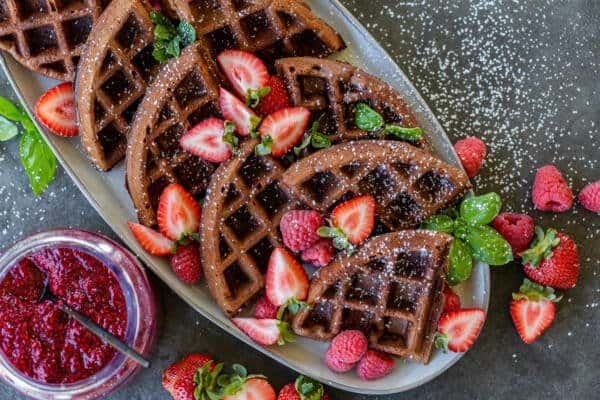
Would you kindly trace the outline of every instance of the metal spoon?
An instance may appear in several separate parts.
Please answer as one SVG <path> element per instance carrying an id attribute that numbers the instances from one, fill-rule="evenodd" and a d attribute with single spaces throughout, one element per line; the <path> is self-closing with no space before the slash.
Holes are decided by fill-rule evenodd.
<path id="1" fill-rule="evenodd" d="M 40 302 L 46 300 L 50 301 L 57 305 L 59 309 L 82 324 L 82 325 L 101 339 L 126 356 L 135 361 L 145 368 L 150 368 L 150 361 L 146 359 L 136 351 L 112 334 L 98 325 L 93 321 L 80 313 L 68 305 L 64 302 L 59 300 L 49 289 L 48 284 L 48 280 L 46 279 L 44 289 L 38 301 Z"/>

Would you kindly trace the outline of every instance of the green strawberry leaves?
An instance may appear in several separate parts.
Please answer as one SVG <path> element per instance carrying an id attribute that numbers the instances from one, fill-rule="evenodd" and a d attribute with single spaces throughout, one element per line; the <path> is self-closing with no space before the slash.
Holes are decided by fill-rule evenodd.
<path id="1" fill-rule="evenodd" d="M 152 55 L 158 61 L 163 63 L 172 58 L 180 57 L 181 49 L 190 45 L 196 41 L 196 32 L 194 27 L 186 21 L 181 20 L 176 27 L 171 20 L 161 13 L 154 11 L 150 13 L 150 18 L 155 26 L 154 33 L 154 37 L 155 41 Z"/>
<path id="2" fill-rule="evenodd" d="M 262 140 L 255 148 L 255 152 L 257 155 L 264 156 L 271 154 L 272 149 L 273 141 L 272 137 L 270 135 L 266 135 Z"/>
<path id="3" fill-rule="evenodd" d="M 239 143 L 239 139 L 236 133 L 236 127 L 234 123 L 230 121 L 226 121 L 224 125 L 224 133 L 222 138 L 223 142 L 227 144 L 230 148 L 233 153 L 236 150 Z"/>
<path id="4" fill-rule="evenodd" d="M 254 108 L 258 107 L 262 98 L 266 97 L 270 93 L 271 89 L 269 86 L 265 86 L 256 90 L 249 90 L 246 94 L 246 102 L 249 107 Z"/>
<path id="5" fill-rule="evenodd" d="M 370 132 L 383 131 L 381 132 L 385 135 L 393 136 L 399 139 L 411 142 L 418 142 L 422 137 L 423 133 L 421 128 L 417 127 L 409 128 L 385 123 L 383 116 L 367 104 L 365 103 L 358 103 L 355 108 L 355 123 L 358 128 Z"/>
<path id="6" fill-rule="evenodd" d="M 304 376 L 300 375 L 295 382 L 295 386 L 296 390 L 300 396 L 300 400 L 321 400 L 324 396 L 325 392 L 324 388 L 322 384 L 314 380 Z"/>
<path id="7" fill-rule="evenodd" d="M 557 246 L 560 242 L 560 238 L 557 235 L 557 231 L 550 228 L 544 234 L 543 228 L 536 226 L 535 230 L 536 236 L 529 249 L 521 253 L 523 266 L 528 264 L 534 268 L 538 267 L 542 260 L 551 258 L 553 254 L 553 248 Z"/>
<path id="8" fill-rule="evenodd" d="M 351 244 L 346 234 L 340 228 L 331 226 L 321 226 L 317 231 L 318 236 L 325 238 L 331 238 L 334 247 L 339 250 L 347 250 L 350 255 L 356 250 L 353 244 Z"/>
<path id="9" fill-rule="evenodd" d="M 562 298 L 562 296 L 557 296 L 554 289 L 550 287 L 545 287 L 541 285 L 531 281 L 529 279 L 525 278 L 520 288 L 518 293 L 513 293 L 512 296 L 514 300 L 519 300 L 524 299 L 533 301 L 537 301 L 546 300 L 554 302 L 559 302 Z"/>
<path id="10" fill-rule="evenodd" d="M 234 395 L 242 389 L 247 380 L 254 378 L 267 379 L 262 375 L 249 374 L 244 366 L 237 364 L 232 364 L 232 374 L 227 374 L 223 373 L 224 363 L 219 363 L 212 368 L 212 362 L 208 362 L 198 370 L 194 376 L 195 391 L 194 392 L 194 400 L 220 400 L 225 397 Z"/>
<path id="11" fill-rule="evenodd" d="M 299 146 L 294 147 L 294 154 L 299 157 L 303 150 L 307 148 L 309 145 L 316 149 L 321 149 L 330 147 L 331 143 L 330 139 L 319 131 L 319 121 L 314 121 L 311 127 L 309 134 Z"/>
<path id="12" fill-rule="evenodd" d="M 502 205 L 501 198 L 494 192 L 483 195 L 469 197 L 462 201 L 457 212 L 432 216 L 422 223 L 421 228 L 452 234 L 455 238 L 450 248 L 449 261 L 449 269 L 446 277 L 448 284 L 455 285 L 468 279 L 472 271 L 472 257 L 493 266 L 505 264 L 513 260 L 512 250 L 510 244 L 494 229 L 488 225 L 499 213 Z"/>

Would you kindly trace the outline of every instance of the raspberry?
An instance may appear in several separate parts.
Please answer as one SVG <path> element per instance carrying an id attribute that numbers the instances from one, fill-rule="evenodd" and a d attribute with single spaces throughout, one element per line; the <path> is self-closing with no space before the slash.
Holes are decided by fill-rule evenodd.
<path id="1" fill-rule="evenodd" d="M 345 363 L 341 361 L 337 357 L 332 354 L 330 347 L 324 354 L 325 358 L 324 359 L 327 367 L 334 372 L 342 373 L 350 370 L 354 367 L 355 363 Z"/>
<path id="2" fill-rule="evenodd" d="M 316 211 L 300 210 L 293 210 L 286 213 L 281 219 L 280 226 L 283 241 L 287 248 L 294 252 L 300 252 L 312 246 L 319 238 L 317 232 L 318 228 L 324 225 L 323 217 Z"/>
<path id="3" fill-rule="evenodd" d="M 188 284 L 193 284 L 199 281 L 202 277 L 202 272 L 200 256 L 199 245 L 194 242 L 194 243 L 187 245 L 177 247 L 176 253 L 171 256 L 170 261 L 171 266 L 174 272 L 181 281 Z"/>
<path id="4" fill-rule="evenodd" d="M 552 165 L 547 165 L 540 168 L 537 172 L 534 181 L 532 193 L 532 199 L 536 209 L 543 211 L 564 212 L 572 207 L 573 199 L 573 195 L 567 183 L 558 169 Z"/>
<path id="5" fill-rule="evenodd" d="M 394 359 L 383 353 L 373 350 L 368 350 L 364 356 L 359 362 L 357 366 L 357 375 L 364 380 L 375 380 L 387 376 L 393 369 L 395 365 Z"/>
<path id="6" fill-rule="evenodd" d="M 361 331 L 355 330 L 348 330 L 340 333 L 331 341 L 330 349 L 331 355 L 342 362 L 348 364 L 354 364 L 360 360 L 367 350 L 368 346 L 368 342 L 366 337 Z"/>
<path id="7" fill-rule="evenodd" d="M 587 209 L 593 212 L 600 213 L 600 180 L 588 185 L 581 190 L 578 196 L 579 202 Z"/>
<path id="8" fill-rule="evenodd" d="M 302 252 L 301 257 L 302 261 L 313 265 L 318 267 L 322 267 L 328 265 L 332 258 L 334 254 L 334 248 L 331 239 L 323 239 L 325 238 L 319 240 L 314 244 L 310 247 Z"/>
<path id="9" fill-rule="evenodd" d="M 446 285 L 443 292 L 445 300 L 444 304 L 443 313 L 444 314 L 448 312 L 459 310 L 461 307 L 461 302 L 459 296 L 449 287 L 451 286 Z"/>
<path id="10" fill-rule="evenodd" d="M 253 314 L 254 318 L 261 319 L 274 319 L 277 317 L 278 307 L 271 303 L 266 296 L 262 296 L 257 302 L 255 306 Z"/>
<path id="11" fill-rule="evenodd" d="M 483 164 L 486 154 L 486 146 L 484 142 L 478 138 L 471 136 L 456 142 L 454 146 L 456 152 L 461 162 L 469 177 L 472 178 L 478 174 Z"/>
<path id="12" fill-rule="evenodd" d="M 502 212 L 492 221 L 492 225 L 507 241 L 511 246 L 515 257 L 528 248 L 534 236 L 534 230 L 535 228 L 533 219 L 527 215 L 514 213 Z"/>
<path id="13" fill-rule="evenodd" d="M 290 107 L 290 100 L 286 88 L 282 79 L 277 76 L 271 76 L 268 83 L 270 90 L 268 95 L 262 98 L 256 110 L 258 114 L 264 117 L 277 111 L 284 108 Z"/>

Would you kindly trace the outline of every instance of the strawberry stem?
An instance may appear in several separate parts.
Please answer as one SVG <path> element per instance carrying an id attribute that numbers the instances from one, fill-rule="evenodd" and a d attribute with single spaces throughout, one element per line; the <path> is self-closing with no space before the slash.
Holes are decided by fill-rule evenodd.
<path id="1" fill-rule="evenodd" d="M 444 353 L 448 353 L 448 346 L 450 338 L 447 334 L 439 332 L 438 331 L 435 335 L 434 342 L 436 348 L 439 349 L 441 348 Z"/>
<path id="2" fill-rule="evenodd" d="M 520 291 L 512 294 L 513 299 L 516 300 L 527 299 L 525 300 L 538 301 L 545 300 L 555 302 L 559 302 L 562 298 L 562 296 L 557 296 L 553 288 L 549 287 L 545 287 L 541 285 L 531 281 L 525 278 L 521 286 L 520 287 Z"/>
<path id="3" fill-rule="evenodd" d="M 544 235 L 543 228 L 536 226 L 536 237 L 533 242 L 531 248 L 521 253 L 522 261 L 524 265 L 528 264 L 535 268 L 545 259 L 551 258 L 553 254 L 552 249 L 559 244 L 560 240 L 557 236 L 556 230 L 549 228 Z"/>

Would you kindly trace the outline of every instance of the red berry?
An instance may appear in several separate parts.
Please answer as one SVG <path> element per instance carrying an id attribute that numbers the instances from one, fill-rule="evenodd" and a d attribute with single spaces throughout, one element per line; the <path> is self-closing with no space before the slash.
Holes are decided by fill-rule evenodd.
<path id="1" fill-rule="evenodd" d="M 223 72 L 236 93 L 242 98 L 247 99 L 254 93 L 267 86 L 269 79 L 269 74 L 267 68 L 261 60 L 253 54 L 249 52 L 237 50 L 226 50 L 219 54 L 217 58 L 219 64 Z"/>
<path id="2" fill-rule="evenodd" d="M 345 363 L 340 360 L 335 356 L 331 353 L 330 348 L 324 353 L 324 360 L 327 367 L 334 372 L 341 373 L 349 371 L 354 367 L 355 363 Z"/>
<path id="3" fill-rule="evenodd" d="M 317 231 L 324 223 L 321 214 L 315 211 L 305 210 L 293 210 L 286 213 L 282 218 L 280 224 L 280 228 L 284 244 L 289 249 L 294 252 L 300 252 L 312 246 L 319 238 Z"/>
<path id="4" fill-rule="evenodd" d="M 63 83 L 49 90 L 43 95 L 39 99 L 35 107 L 35 113 L 37 118 L 44 126 L 57 135 L 69 137 L 78 135 L 79 131 L 75 115 L 73 84 L 69 83 Z"/>
<path id="5" fill-rule="evenodd" d="M 230 147 L 223 139 L 225 132 L 225 121 L 217 118 L 209 118 L 192 127 L 189 131 L 181 136 L 179 143 L 182 148 L 191 154 L 210 162 L 219 163 L 226 161 L 231 157 L 232 151 Z"/>
<path id="6" fill-rule="evenodd" d="M 269 94 L 262 98 L 256 110 L 261 116 L 266 116 L 284 108 L 290 107 L 290 99 L 288 95 L 287 90 L 283 81 L 279 76 L 271 76 L 267 85 L 270 89 Z"/>
<path id="7" fill-rule="evenodd" d="M 301 257 L 302 261 L 317 267 L 322 267 L 328 265 L 333 257 L 335 251 L 331 239 L 322 238 L 307 249 L 302 252 Z"/>
<path id="8" fill-rule="evenodd" d="M 212 361 L 210 356 L 203 354 L 191 354 L 169 366 L 163 373 L 162 378 L 162 386 L 171 394 L 174 399 L 187 399 L 191 398 L 184 395 L 191 393 L 193 395 L 194 386 L 193 382 L 193 378 L 198 369 Z"/>
<path id="9" fill-rule="evenodd" d="M 436 346 L 440 346 L 448 349 L 454 352 L 465 352 L 470 349 L 479 335 L 486 317 L 485 311 L 473 308 L 471 309 L 462 309 L 450 312 L 442 315 L 438 323 L 439 336 L 436 340 Z"/>
<path id="10" fill-rule="evenodd" d="M 461 309 L 461 304 L 460 297 L 449 287 L 451 286 L 446 285 L 443 292 L 445 300 L 444 304 L 443 313 L 455 311 Z"/>
<path id="11" fill-rule="evenodd" d="M 274 345 L 275 343 L 284 344 L 287 339 L 289 339 L 292 334 L 289 330 L 289 325 L 285 322 L 274 319 L 239 318 L 232 318 L 233 325 L 234 324 L 254 341 L 259 344 L 266 346 Z"/>
<path id="12" fill-rule="evenodd" d="M 171 256 L 170 261 L 171 266 L 174 272 L 181 281 L 187 284 L 196 284 L 202 277 L 202 273 L 200 253 L 198 244 L 194 242 L 194 243 L 187 245 L 178 247 L 175 253 Z"/>
<path id="13" fill-rule="evenodd" d="M 510 304 L 510 314 L 516 329 L 522 339 L 526 343 L 531 343 L 537 339 L 552 323 L 554 319 L 556 310 L 555 303 L 560 300 L 554 293 L 553 289 L 544 287 L 525 279 L 518 293 L 513 293 L 513 298 Z"/>
<path id="14" fill-rule="evenodd" d="M 332 341 L 329 349 L 331 356 L 346 364 L 354 364 L 360 360 L 367 350 L 368 346 L 368 340 L 362 332 L 357 330 L 346 330 L 337 335 Z"/>
<path id="15" fill-rule="evenodd" d="M 357 375 L 364 380 L 374 380 L 382 378 L 390 374 L 395 366 L 395 360 L 391 357 L 384 353 L 373 350 L 368 350 L 361 360 L 359 362 L 357 366 Z"/>
<path id="16" fill-rule="evenodd" d="M 547 165 L 540 168 L 537 172 L 534 181 L 532 192 L 532 200 L 536 209 L 542 211 L 563 212 L 568 210 L 572 207 L 573 201 L 573 195 L 566 181 L 559 170 L 554 165 Z"/>
<path id="17" fill-rule="evenodd" d="M 531 242 L 534 236 L 534 230 L 535 228 L 533 219 L 529 216 L 524 214 L 511 213 L 507 212 L 502 212 L 493 220 L 492 225 L 507 241 L 511 245 L 515 258 L 520 253 L 527 249 Z"/>
<path id="18" fill-rule="evenodd" d="M 474 137 L 468 137 L 458 141 L 454 146 L 456 152 L 468 176 L 471 178 L 475 177 L 479 172 L 486 156 L 486 145 L 481 139 Z"/>
<path id="19" fill-rule="evenodd" d="M 288 251 L 283 248 L 276 248 L 272 253 L 269 260 L 266 276 L 265 291 L 270 302 L 279 307 L 291 300 L 305 300 L 308 294 L 309 284 L 308 276 L 300 264 Z"/>
<path id="20" fill-rule="evenodd" d="M 328 400 L 329 398 L 326 392 L 325 394 L 323 384 L 309 378 L 300 375 L 295 382 L 285 385 L 280 391 L 276 400 Z"/>
<path id="21" fill-rule="evenodd" d="M 355 245 L 359 244 L 370 236 L 373 230 L 375 222 L 375 200 L 372 196 L 364 195 L 349 200 L 335 207 L 331 215 L 332 224 L 336 227 L 341 229 L 348 238 L 349 242 Z"/>
<path id="22" fill-rule="evenodd" d="M 201 207 L 189 192 L 187 192 L 184 187 L 179 184 L 173 183 L 166 187 L 163 191 L 159 200 L 157 215 L 158 226 L 161 232 L 168 238 L 172 240 L 180 240 L 185 234 L 196 233 L 198 230 L 201 218 Z"/>
<path id="23" fill-rule="evenodd" d="M 587 185 L 583 188 L 578 195 L 578 199 L 581 204 L 587 209 L 593 212 L 600 213 L 600 180 Z"/>
<path id="24" fill-rule="evenodd" d="M 259 319 L 276 319 L 278 310 L 279 307 L 276 306 L 270 302 L 267 296 L 263 296 L 256 303 L 254 308 L 253 317 Z"/>
<path id="25" fill-rule="evenodd" d="M 277 111 L 266 117 L 260 127 L 260 135 L 264 142 L 267 136 L 272 139 L 271 150 L 271 154 L 275 157 L 280 157 L 284 155 L 300 141 L 306 130 L 310 119 L 310 112 L 307 108 L 301 107 L 289 107 Z"/>
<path id="26" fill-rule="evenodd" d="M 134 236 L 138 242 L 149 254 L 157 256 L 165 256 L 170 254 L 173 247 L 173 242 L 158 232 L 152 229 L 137 223 L 132 222 L 128 222 L 128 225 Z"/>
<path id="27" fill-rule="evenodd" d="M 244 103 L 225 89 L 221 88 L 220 91 L 220 106 L 222 114 L 225 119 L 234 123 L 237 129 L 237 133 L 242 136 L 246 136 L 253 132 L 257 129 L 260 122 L 260 118 Z"/>
<path id="28" fill-rule="evenodd" d="M 243 383 L 240 389 L 233 394 L 222 397 L 223 400 L 276 400 L 276 395 L 272 386 L 265 379 L 259 378 L 250 378 Z"/>

